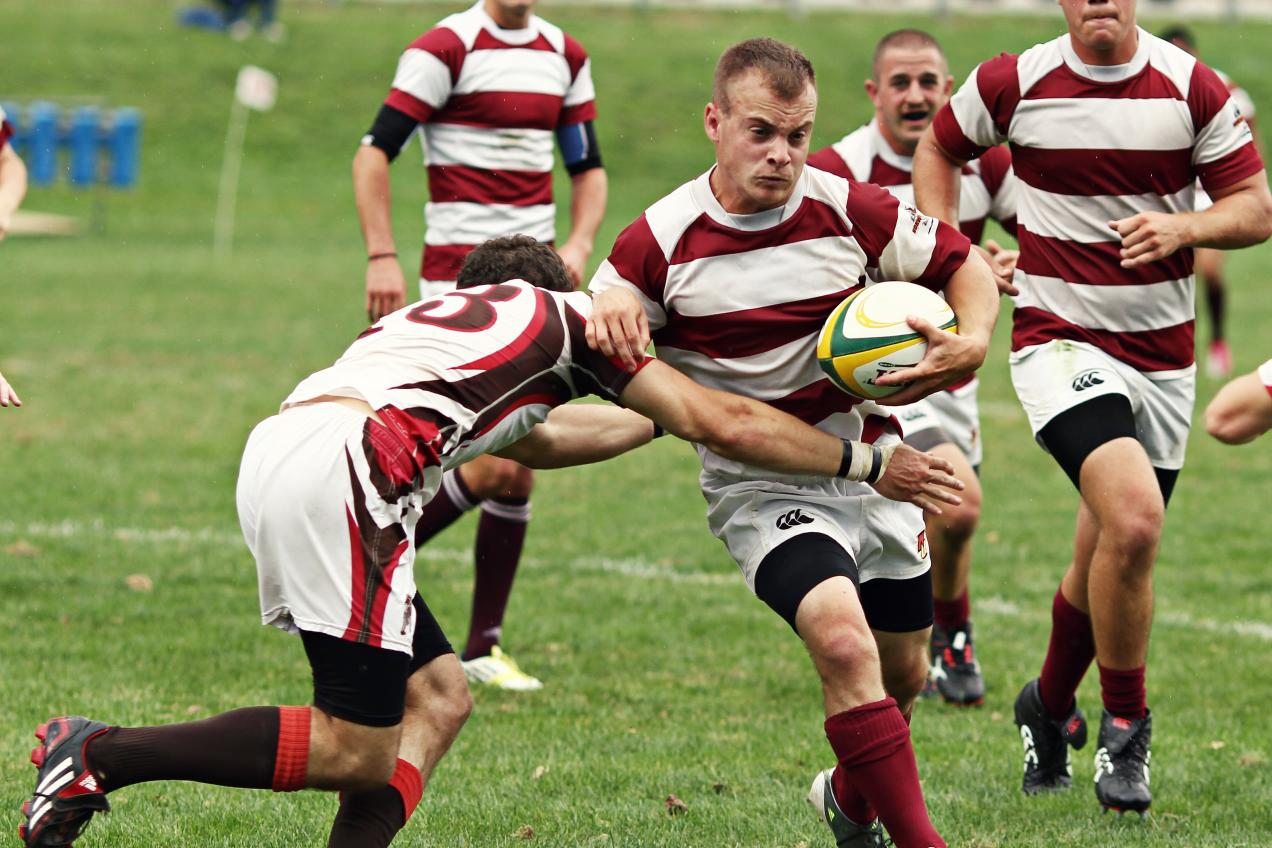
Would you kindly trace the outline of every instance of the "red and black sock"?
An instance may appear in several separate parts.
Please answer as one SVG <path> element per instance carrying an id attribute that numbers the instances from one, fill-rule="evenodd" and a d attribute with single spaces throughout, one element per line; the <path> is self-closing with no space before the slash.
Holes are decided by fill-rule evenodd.
<path id="1" fill-rule="evenodd" d="M 475 496 L 464 482 L 459 470 L 450 470 L 443 475 L 442 483 L 432 499 L 424 506 L 420 517 L 416 525 L 414 543 L 417 548 L 451 525 L 466 512 L 479 504 L 482 500 Z"/>
<path id="2" fill-rule="evenodd" d="M 463 657 L 469 659 L 487 655 L 500 640 L 502 623 L 522 552 L 530 518 L 530 506 L 528 498 L 489 498 L 482 502 L 475 547 L 475 579 L 472 612 L 468 637 Z"/>
<path id="3" fill-rule="evenodd" d="M 409 819 L 419 802 L 423 791 L 421 775 L 415 766 L 399 757 L 394 773 L 387 786 L 367 792 L 342 794 L 340 807 L 333 824 L 327 848 L 386 848 Z"/>
<path id="4" fill-rule="evenodd" d="M 1058 589 L 1053 601 L 1052 616 L 1053 623 L 1047 652 L 1040 678 L 1040 692 L 1045 710 L 1053 720 L 1060 721 L 1067 717 L 1073 708 L 1075 694 L 1082 679 L 1095 657 L 1095 645 L 1090 617 L 1069 603 Z"/>
<path id="5" fill-rule="evenodd" d="M 161 780 L 186 780 L 225 786 L 293 791 L 304 788 L 308 761 L 311 707 L 250 707 L 227 712 L 202 721 L 151 727 L 113 727 L 92 738 L 86 745 L 87 764 L 97 776 L 104 791 L 109 792 L 136 783 Z"/>
<path id="6" fill-rule="evenodd" d="M 1147 712 L 1146 701 L 1146 669 L 1143 665 L 1135 669 L 1121 670 L 1107 668 L 1102 665 L 1098 665 L 1104 708 L 1114 716 L 1134 721 L 1144 718 Z"/>
<path id="7" fill-rule="evenodd" d="M 908 724 L 891 697 L 833 715 L 825 721 L 826 734 L 838 760 L 836 772 L 864 798 L 867 805 L 878 811 L 878 816 L 897 848 L 946 848 L 946 844 L 932 825 L 927 813 L 911 744 Z"/>
<path id="8" fill-rule="evenodd" d="M 960 596 L 952 600 L 933 599 L 935 623 L 938 627 L 947 632 L 963 627 L 968 621 L 970 617 L 970 603 L 968 590 L 964 590 Z"/>

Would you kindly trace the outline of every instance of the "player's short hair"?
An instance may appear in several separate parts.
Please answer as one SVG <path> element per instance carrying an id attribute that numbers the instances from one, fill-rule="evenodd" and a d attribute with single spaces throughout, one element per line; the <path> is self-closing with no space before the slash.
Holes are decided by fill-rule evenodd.
<path id="1" fill-rule="evenodd" d="M 816 85 L 812 63 L 800 50 L 771 38 L 757 38 L 740 42 L 731 46 L 721 56 L 714 71 L 712 99 L 716 106 L 726 113 L 729 109 L 728 86 L 734 80 L 755 69 L 763 74 L 773 92 L 784 100 L 791 100 L 801 95 L 809 84 Z"/>
<path id="2" fill-rule="evenodd" d="M 527 235 L 518 234 L 488 240 L 480 244 L 469 253 L 457 276 L 457 288 L 499 283 L 514 279 L 524 280 L 538 287 L 554 291 L 565 292 L 573 291 L 574 287 L 560 257 L 552 247 Z"/>
<path id="3" fill-rule="evenodd" d="M 1160 38 L 1166 41 L 1185 45 L 1192 49 L 1196 49 L 1196 41 L 1194 35 L 1187 27 L 1181 26 L 1174 26 L 1162 31 L 1159 35 Z"/>
<path id="4" fill-rule="evenodd" d="M 948 66 L 947 57 L 939 41 L 929 33 L 916 29 L 908 28 L 894 31 L 886 35 L 877 43 L 872 60 L 872 79 L 878 83 L 881 62 L 884 54 L 890 49 L 915 49 L 934 48 Z"/>

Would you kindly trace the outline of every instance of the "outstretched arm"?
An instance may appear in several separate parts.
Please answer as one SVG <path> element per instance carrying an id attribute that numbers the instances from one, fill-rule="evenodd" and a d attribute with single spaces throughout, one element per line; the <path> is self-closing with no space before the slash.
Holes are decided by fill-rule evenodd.
<path id="1" fill-rule="evenodd" d="M 1252 441 L 1272 427 L 1272 395 L 1257 371 L 1236 378 L 1223 387 L 1205 409 L 1205 421 L 1207 432 L 1218 440 L 1230 444 L 1242 444 Z"/>
<path id="2" fill-rule="evenodd" d="M 515 460 L 526 466 L 539 469 L 558 468 L 599 462 L 619 455 L 649 442 L 654 434 L 654 423 L 639 413 L 606 404 L 573 403 L 552 409 L 546 421 L 537 425 L 522 439 L 496 452 L 498 456 Z"/>
<path id="3" fill-rule="evenodd" d="M 869 483 L 888 498 L 911 502 L 939 514 L 938 501 L 955 504 L 961 502 L 953 490 L 962 490 L 963 484 L 951 475 L 953 467 L 941 459 L 903 445 L 881 447 L 843 440 L 809 425 L 760 401 L 702 387 L 672 368 L 656 360 L 645 366 L 632 380 L 619 399 L 630 408 L 647 415 L 672 434 L 703 445 L 721 456 L 781 473 L 838 476 Z"/>

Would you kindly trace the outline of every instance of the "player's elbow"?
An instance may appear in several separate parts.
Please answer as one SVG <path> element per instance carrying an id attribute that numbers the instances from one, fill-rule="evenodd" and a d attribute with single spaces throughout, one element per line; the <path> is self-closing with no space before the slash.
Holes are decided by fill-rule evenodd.
<path id="1" fill-rule="evenodd" d="M 1212 403 L 1205 411 L 1205 426 L 1209 435 L 1224 443 L 1232 445 L 1244 444 L 1254 439 L 1259 433 L 1247 416 L 1242 415 L 1239 411 L 1227 408 L 1222 405 Z"/>
<path id="2" fill-rule="evenodd" d="M 758 430 L 754 408 L 739 398 L 722 403 L 713 415 L 705 416 L 700 423 L 702 438 L 694 439 L 716 453 L 731 459 L 742 459 L 746 456 L 753 454 L 758 443 L 763 440 L 763 434 Z"/>

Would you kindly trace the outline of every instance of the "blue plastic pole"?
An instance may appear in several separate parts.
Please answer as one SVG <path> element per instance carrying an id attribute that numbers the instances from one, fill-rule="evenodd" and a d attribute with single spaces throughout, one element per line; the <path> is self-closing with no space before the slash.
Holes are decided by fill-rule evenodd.
<path id="1" fill-rule="evenodd" d="M 98 149 L 100 114 L 97 108 L 89 106 L 76 108 L 72 116 L 68 136 L 68 144 L 70 151 L 70 162 L 69 166 L 70 182 L 74 185 L 91 185 L 97 181 L 98 171 Z"/>
<path id="2" fill-rule="evenodd" d="M 36 102 L 31 104 L 28 111 L 29 129 L 26 162 L 31 183 L 44 186 L 50 185 L 55 181 L 57 171 L 58 117 L 58 108 L 52 104 L 45 102 Z"/>
<path id="3" fill-rule="evenodd" d="M 142 123 L 141 114 L 137 109 L 123 108 L 115 112 L 112 124 L 107 136 L 107 146 L 111 162 L 109 180 L 112 186 L 120 188 L 129 188 L 136 184 L 139 168 L 140 135 Z"/>

